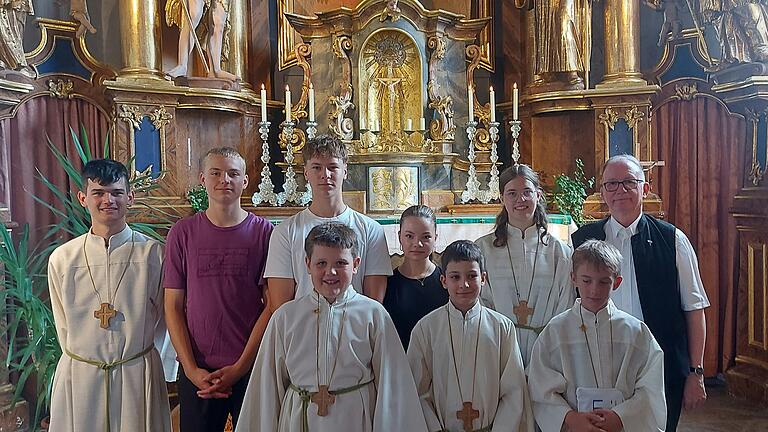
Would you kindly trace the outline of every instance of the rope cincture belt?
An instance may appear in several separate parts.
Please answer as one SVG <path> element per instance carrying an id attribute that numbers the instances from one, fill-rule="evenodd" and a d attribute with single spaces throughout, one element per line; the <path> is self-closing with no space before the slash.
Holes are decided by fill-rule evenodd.
<path id="1" fill-rule="evenodd" d="M 130 357 L 114 361 L 115 362 L 107 362 L 85 358 L 72 353 L 69 350 L 65 349 L 65 353 L 74 360 L 94 366 L 104 371 L 106 398 L 105 410 L 106 416 L 105 432 L 110 432 L 110 417 L 109 413 L 110 403 L 110 371 L 115 368 L 131 361 L 144 357 L 154 349 L 154 343 L 141 352 Z"/>
<path id="2" fill-rule="evenodd" d="M 308 410 L 311 398 L 314 393 L 298 387 L 291 383 L 289 386 L 290 389 L 297 392 L 301 400 L 302 422 L 301 432 L 309 432 L 308 421 Z M 327 392 L 335 396 L 353 392 L 367 386 L 375 380 L 371 379 L 371 380 L 349 387 Z"/>
<path id="3" fill-rule="evenodd" d="M 545 326 L 538 327 L 523 325 L 515 323 L 515 327 L 521 329 L 532 331 L 534 332 L 538 335 L 543 331 L 544 327 Z M 474 431 L 477 432 L 482 432 L 480 431 Z"/>

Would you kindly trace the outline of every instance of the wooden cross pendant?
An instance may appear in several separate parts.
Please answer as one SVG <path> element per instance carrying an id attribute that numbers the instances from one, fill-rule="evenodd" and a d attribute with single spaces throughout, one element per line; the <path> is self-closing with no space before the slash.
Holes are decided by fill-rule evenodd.
<path id="1" fill-rule="evenodd" d="M 328 408 L 335 403 L 335 396 L 329 393 L 327 385 L 321 385 L 318 392 L 313 393 L 311 397 L 311 401 L 317 405 L 318 409 L 318 416 L 324 417 L 328 415 Z"/>
<path id="2" fill-rule="evenodd" d="M 523 325 L 528 325 L 528 317 L 532 315 L 535 309 L 528 307 L 528 301 L 520 301 L 519 304 L 513 307 L 513 312 L 517 319 L 518 324 Z"/>
<path id="3" fill-rule="evenodd" d="M 463 408 L 456 413 L 458 419 L 463 422 L 463 428 L 465 432 L 471 432 L 473 429 L 473 420 L 479 418 L 479 411 L 472 408 L 472 402 L 463 402 Z"/>
<path id="4" fill-rule="evenodd" d="M 107 303 L 101 303 L 100 308 L 94 311 L 94 318 L 100 320 L 100 327 L 104 329 L 108 328 L 110 324 L 110 320 L 115 317 L 116 317 L 117 313 L 111 304 Z"/>

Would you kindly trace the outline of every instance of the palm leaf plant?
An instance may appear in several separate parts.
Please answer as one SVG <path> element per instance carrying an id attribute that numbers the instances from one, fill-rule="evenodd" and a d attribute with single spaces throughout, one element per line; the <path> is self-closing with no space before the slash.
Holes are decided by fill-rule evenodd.
<path id="1" fill-rule="evenodd" d="M 8 351 L 5 362 L 10 372 L 17 376 L 16 388 L 13 401 L 18 401 L 29 380 L 33 380 L 37 397 L 34 404 L 32 424 L 37 426 L 48 411 L 55 368 L 62 353 L 56 332 L 50 301 L 48 297 L 47 264 L 50 253 L 67 239 L 85 234 L 91 227 L 90 214 L 80 204 L 75 193 L 54 183 L 38 169 L 37 177 L 54 198 L 50 201 L 34 195 L 34 200 L 53 213 L 57 220 L 50 228 L 42 240 L 42 247 L 30 248 L 29 225 L 24 225 L 16 243 L 6 229 L 1 229 L 0 265 L 3 269 L 0 294 L 0 317 L 6 317 L 5 323 L 0 318 L 0 324 L 9 340 Z M 170 227 L 170 215 L 143 203 L 136 203 L 129 211 L 128 218 L 148 211 L 158 218 L 159 222 L 128 222 L 132 229 L 163 242 L 161 231 Z M 73 162 L 48 139 L 47 144 L 54 158 L 79 191 L 84 189 L 79 170 Z M 85 129 L 81 125 L 80 136 L 70 127 L 70 132 L 74 148 L 83 165 L 93 159 Z M 158 187 L 149 173 L 142 173 L 133 176 L 130 181 L 132 189 L 138 193 L 145 193 Z M 109 156 L 109 139 L 105 139 L 101 153 Z M 132 159 L 125 164 L 130 167 L 134 164 Z"/>

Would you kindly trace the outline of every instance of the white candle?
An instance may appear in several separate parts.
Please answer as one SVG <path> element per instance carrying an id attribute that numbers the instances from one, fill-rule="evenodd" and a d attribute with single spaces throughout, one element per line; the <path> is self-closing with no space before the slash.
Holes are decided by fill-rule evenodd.
<path id="1" fill-rule="evenodd" d="M 288 85 L 286 85 L 285 90 L 285 118 L 286 122 L 290 122 L 291 120 L 291 94 L 290 89 Z"/>
<path id="2" fill-rule="evenodd" d="M 312 83 L 310 83 L 309 88 L 309 121 L 314 123 L 315 119 L 315 91 Z"/>
<path id="3" fill-rule="evenodd" d="M 379 131 L 379 123 L 378 119 L 374 119 L 372 123 L 371 131 Z"/>
<path id="4" fill-rule="evenodd" d="M 188 167 L 192 168 L 191 167 L 191 138 L 188 137 L 187 144 L 187 161 Z"/>
<path id="5" fill-rule="evenodd" d="M 489 93 L 490 99 L 490 121 L 492 122 L 496 122 L 496 105 L 495 92 L 492 86 L 491 85 Z"/>
<path id="6" fill-rule="evenodd" d="M 468 104 L 469 114 L 468 112 L 469 121 L 474 121 L 474 103 L 473 90 L 471 86 L 469 86 L 468 89 Z"/>
<path id="7" fill-rule="evenodd" d="M 424 117 L 421 117 L 420 120 L 419 127 L 420 125 L 419 130 L 422 131 L 426 130 L 426 122 Z"/>
<path id="8" fill-rule="evenodd" d="M 412 131 L 413 129 L 413 120 L 410 118 L 409 117 L 406 121 L 406 131 Z"/>
<path id="9" fill-rule="evenodd" d="M 517 87 L 517 83 L 513 83 L 513 120 L 518 120 L 518 109 L 519 95 L 519 91 Z"/>
<path id="10" fill-rule="evenodd" d="M 264 84 L 261 84 L 260 96 L 261 104 L 261 121 L 267 121 L 267 102 L 265 86 Z"/>
<path id="11" fill-rule="evenodd" d="M 365 118 L 364 118 L 362 114 L 361 113 L 359 120 L 359 128 L 361 131 L 366 130 Z"/>

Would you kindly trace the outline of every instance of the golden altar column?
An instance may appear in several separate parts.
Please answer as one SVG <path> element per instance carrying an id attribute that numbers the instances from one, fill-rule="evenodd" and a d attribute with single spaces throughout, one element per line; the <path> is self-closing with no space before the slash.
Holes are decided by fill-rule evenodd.
<path id="1" fill-rule="evenodd" d="M 122 51 L 123 69 L 119 71 L 118 79 L 163 79 L 161 52 L 160 46 L 161 42 L 161 18 L 158 0 L 120 0 L 119 4 L 120 24 L 120 32 L 122 43 Z"/>
<path id="2" fill-rule="evenodd" d="M 228 71 L 237 76 L 242 80 L 243 87 L 251 89 L 251 85 L 247 83 L 248 78 L 248 19 L 249 15 L 247 1 L 245 0 L 231 0 L 229 13 L 231 30 L 230 31 L 230 50 L 227 65 Z"/>
<path id="3" fill-rule="evenodd" d="M 647 85 L 640 71 L 640 2 L 623 0 L 606 0 L 604 14 L 605 37 L 604 41 L 605 53 L 605 72 L 602 82 L 596 87 L 607 87 L 641 85 Z"/>

